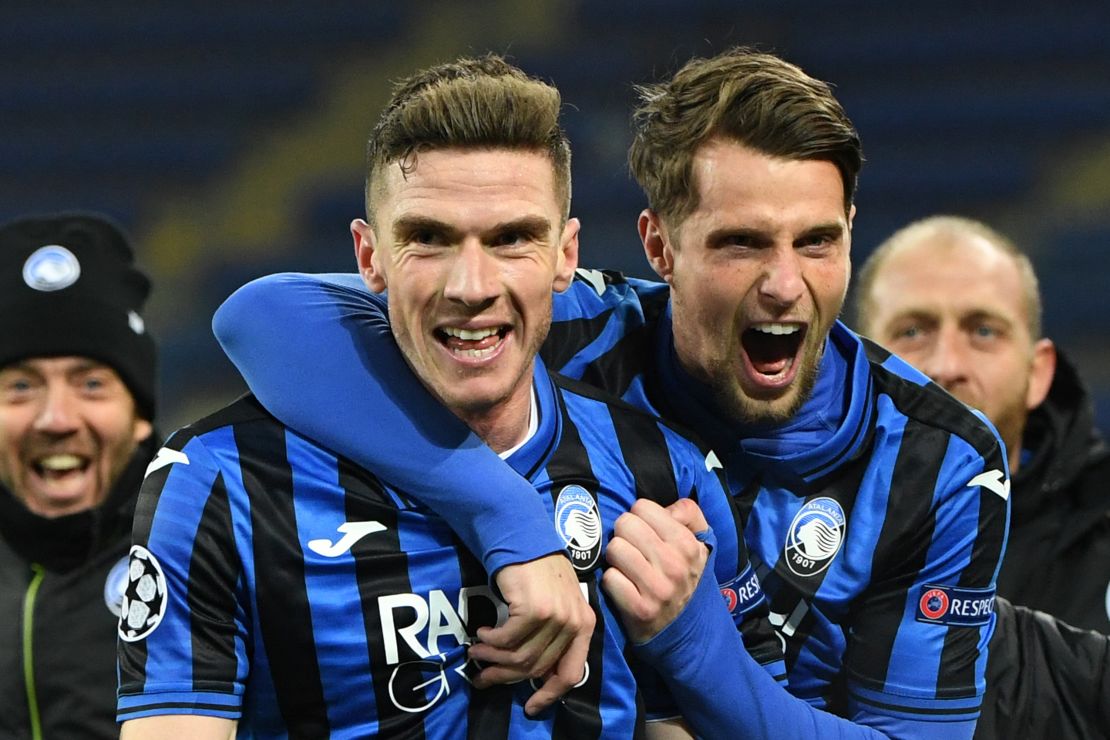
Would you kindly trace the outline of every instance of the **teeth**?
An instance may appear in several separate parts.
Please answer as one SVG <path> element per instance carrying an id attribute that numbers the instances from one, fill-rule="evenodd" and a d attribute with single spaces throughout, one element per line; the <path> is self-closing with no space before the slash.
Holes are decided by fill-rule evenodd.
<path id="1" fill-rule="evenodd" d="M 763 333 L 775 335 L 788 335 L 800 331 L 801 327 L 795 324 L 773 323 L 754 324 L 751 328 L 756 331 Z"/>
<path id="2" fill-rule="evenodd" d="M 76 455 L 68 454 L 56 454 L 42 458 L 38 463 L 42 468 L 52 471 L 67 471 L 79 468 L 82 464 L 82 459 Z"/>
<path id="3" fill-rule="evenodd" d="M 465 357 L 475 359 L 482 359 L 491 355 L 492 355 L 496 348 L 490 348 L 486 349 L 476 349 L 456 351 L 455 354 Z"/>
<path id="4" fill-rule="evenodd" d="M 444 327 L 443 332 L 447 335 L 468 341 L 477 341 L 498 333 L 497 328 L 490 328 L 473 330 L 450 327 Z"/>

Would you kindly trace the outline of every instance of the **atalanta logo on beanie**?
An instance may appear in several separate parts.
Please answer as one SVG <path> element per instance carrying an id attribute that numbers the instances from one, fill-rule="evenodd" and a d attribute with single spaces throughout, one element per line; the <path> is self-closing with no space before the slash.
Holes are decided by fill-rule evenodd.
<path id="1" fill-rule="evenodd" d="M 31 254 L 24 263 L 23 272 L 24 282 L 34 290 L 46 292 L 61 290 L 74 284 L 80 276 L 81 268 L 77 257 L 68 249 L 60 245 L 53 244 L 41 247 Z"/>

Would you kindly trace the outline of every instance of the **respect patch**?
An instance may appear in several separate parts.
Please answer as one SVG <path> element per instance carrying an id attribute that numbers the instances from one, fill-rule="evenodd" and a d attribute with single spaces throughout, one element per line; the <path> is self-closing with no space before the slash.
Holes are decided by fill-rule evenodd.
<path id="1" fill-rule="evenodd" d="M 916 620 L 920 622 L 958 626 L 976 627 L 987 624 L 995 611 L 995 589 L 973 589 L 927 584 L 922 586 L 916 609 Z"/>
<path id="2" fill-rule="evenodd" d="M 720 584 L 720 591 L 730 613 L 735 617 L 746 613 L 764 601 L 765 597 L 756 574 L 749 563 L 742 573 L 724 584 Z"/>

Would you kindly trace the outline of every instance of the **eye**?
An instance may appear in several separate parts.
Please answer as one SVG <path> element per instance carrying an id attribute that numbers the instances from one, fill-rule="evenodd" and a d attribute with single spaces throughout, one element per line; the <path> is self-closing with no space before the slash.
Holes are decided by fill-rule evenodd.
<path id="1" fill-rule="evenodd" d="M 835 238 L 832 234 L 826 233 L 816 233 L 806 235 L 799 240 L 797 244 L 797 248 L 822 248 L 831 245 L 835 242 Z"/>
<path id="2" fill-rule="evenodd" d="M 744 250 L 757 248 L 761 243 L 756 235 L 742 232 L 722 234 L 710 243 L 713 247 L 720 248 L 732 248 Z"/>
<path id="3" fill-rule="evenodd" d="M 3 387 L 6 392 L 18 394 L 23 394 L 29 392 L 32 388 L 31 382 L 25 378 L 16 378 L 4 383 Z"/>
<path id="4" fill-rule="evenodd" d="M 4 378 L 0 383 L 0 392 L 6 402 L 13 403 L 17 403 L 31 398 L 35 389 L 35 385 L 30 378 L 22 376 Z"/>
<path id="5" fill-rule="evenodd" d="M 975 336 L 982 338 L 989 338 L 998 336 L 1000 332 L 994 327 L 987 325 L 978 325 L 973 329 Z"/>
<path id="6" fill-rule="evenodd" d="M 407 242 L 415 244 L 437 246 L 443 243 L 442 235 L 429 229 L 419 229 L 410 233 Z"/>
<path id="7" fill-rule="evenodd" d="M 497 234 L 491 241 L 491 246 L 498 247 L 511 247 L 524 245 L 535 241 L 534 235 L 525 231 L 515 230 L 513 231 L 508 231 Z"/>

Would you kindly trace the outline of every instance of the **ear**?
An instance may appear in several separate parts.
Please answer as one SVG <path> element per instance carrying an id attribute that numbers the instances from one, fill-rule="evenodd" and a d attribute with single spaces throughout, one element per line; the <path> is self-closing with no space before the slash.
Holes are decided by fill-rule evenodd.
<path id="1" fill-rule="evenodd" d="M 351 222 L 350 228 L 353 239 L 354 251 L 360 274 L 368 288 L 373 292 L 380 293 L 386 289 L 386 278 L 381 262 L 382 256 L 376 246 L 376 238 L 373 228 L 365 221 L 361 219 L 356 219 Z"/>
<path id="2" fill-rule="evenodd" d="M 641 212 L 638 221 L 637 226 L 646 256 L 653 270 L 667 283 L 671 283 L 674 266 L 674 252 L 667 233 L 658 215 L 650 209 L 646 209 Z"/>
<path id="3" fill-rule="evenodd" d="M 151 422 L 141 417 L 136 417 L 133 429 L 133 439 L 136 444 L 143 443 L 153 432 L 153 426 Z"/>
<path id="4" fill-rule="evenodd" d="M 1043 338 L 1034 343 L 1031 365 L 1031 370 L 1026 399 L 1026 410 L 1032 410 L 1041 404 L 1045 399 L 1053 381 L 1056 367 L 1056 352 L 1054 344 L 1050 339 Z"/>
<path id="5" fill-rule="evenodd" d="M 553 290 L 557 292 L 563 292 L 568 288 L 578 265 L 580 221 L 575 217 L 567 220 L 561 235 L 556 260 Z"/>

